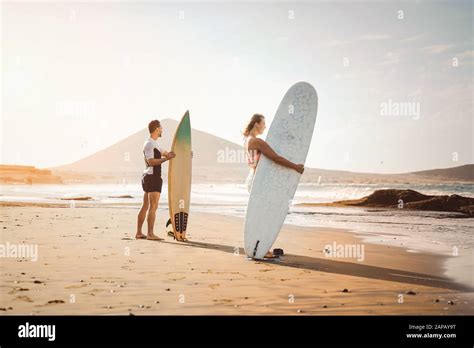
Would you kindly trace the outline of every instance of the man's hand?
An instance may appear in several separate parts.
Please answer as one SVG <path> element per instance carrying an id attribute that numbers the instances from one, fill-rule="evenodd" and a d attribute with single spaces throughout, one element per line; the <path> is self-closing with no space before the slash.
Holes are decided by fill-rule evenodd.
<path id="1" fill-rule="evenodd" d="M 173 159 L 172 158 L 176 157 L 176 154 L 174 152 L 170 152 L 167 154 L 167 158 L 169 159 Z"/>

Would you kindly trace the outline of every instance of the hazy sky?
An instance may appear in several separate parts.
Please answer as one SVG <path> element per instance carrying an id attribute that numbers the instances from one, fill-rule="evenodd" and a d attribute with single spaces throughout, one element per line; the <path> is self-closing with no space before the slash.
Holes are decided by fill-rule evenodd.
<path id="1" fill-rule="evenodd" d="M 265 114 L 269 125 L 285 92 L 293 83 L 304 80 L 314 85 L 319 95 L 319 112 L 307 164 L 312 167 L 370 172 L 400 172 L 455 166 L 473 162 L 473 1 L 351 2 L 350 1 L 305 3 L 236 2 L 216 3 L 97 2 L 78 3 L 64 2 L 2 3 L 2 81 L 1 163 L 30 164 L 42 167 L 64 164 L 82 158 L 118 141 L 145 127 L 149 120 L 167 118 L 179 119 L 186 109 L 190 110 L 192 127 L 241 143 L 240 133 L 248 118 L 257 112 Z"/>

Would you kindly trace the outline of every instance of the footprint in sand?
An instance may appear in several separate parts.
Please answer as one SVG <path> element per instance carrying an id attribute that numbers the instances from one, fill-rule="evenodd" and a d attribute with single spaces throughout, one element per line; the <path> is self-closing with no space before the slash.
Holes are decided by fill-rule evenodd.
<path id="1" fill-rule="evenodd" d="M 228 299 L 222 299 L 218 300 L 212 300 L 215 302 L 219 304 L 225 304 L 230 303 L 234 300 Z"/>
<path id="2" fill-rule="evenodd" d="M 26 302 L 33 302 L 33 301 L 30 297 L 23 295 L 19 295 L 21 296 L 18 296 L 14 299 Z"/>
<path id="3" fill-rule="evenodd" d="M 29 291 L 29 289 L 27 288 L 22 288 L 16 287 L 18 288 L 14 288 L 7 293 L 10 294 L 15 294 L 16 292 L 23 291 Z"/>
<path id="4" fill-rule="evenodd" d="M 88 284 L 82 284 L 78 285 L 74 285 L 66 286 L 65 289 L 73 289 L 80 288 L 88 286 Z"/>
<path id="5" fill-rule="evenodd" d="M 95 296 L 97 292 L 98 293 L 106 291 L 107 290 L 103 289 L 94 288 L 84 293 L 92 296 Z"/>

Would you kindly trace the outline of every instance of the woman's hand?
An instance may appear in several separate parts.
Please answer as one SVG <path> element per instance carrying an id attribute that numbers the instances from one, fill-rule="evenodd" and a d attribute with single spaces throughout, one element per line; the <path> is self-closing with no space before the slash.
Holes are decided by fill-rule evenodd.
<path id="1" fill-rule="evenodd" d="M 297 164 L 294 169 L 298 172 L 298 173 L 303 174 L 304 170 L 304 165 L 302 164 Z"/>

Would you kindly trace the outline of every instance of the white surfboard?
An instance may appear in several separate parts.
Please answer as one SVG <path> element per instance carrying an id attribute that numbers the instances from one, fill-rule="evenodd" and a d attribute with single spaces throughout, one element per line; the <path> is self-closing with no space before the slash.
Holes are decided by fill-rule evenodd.
<path id="1" fill-rule="evenodd" d="M 245 224 L 245 250 L 248 257 L 260 259 L 269 251 L 276 239 L 284 222 L 299 182 L 301 175 L 296 171 L 277 164 L 262 155 L 260 159 L 252 186 L 246 213 Z M 318 104 L 318 99 L 316 91 L 309 83 L 299 82 L 292 86 L 283 97 L 267 135 L 266 141 L 276 153 L 297 164 L 304 164 L 308 153 L 316 119 Z"/>

